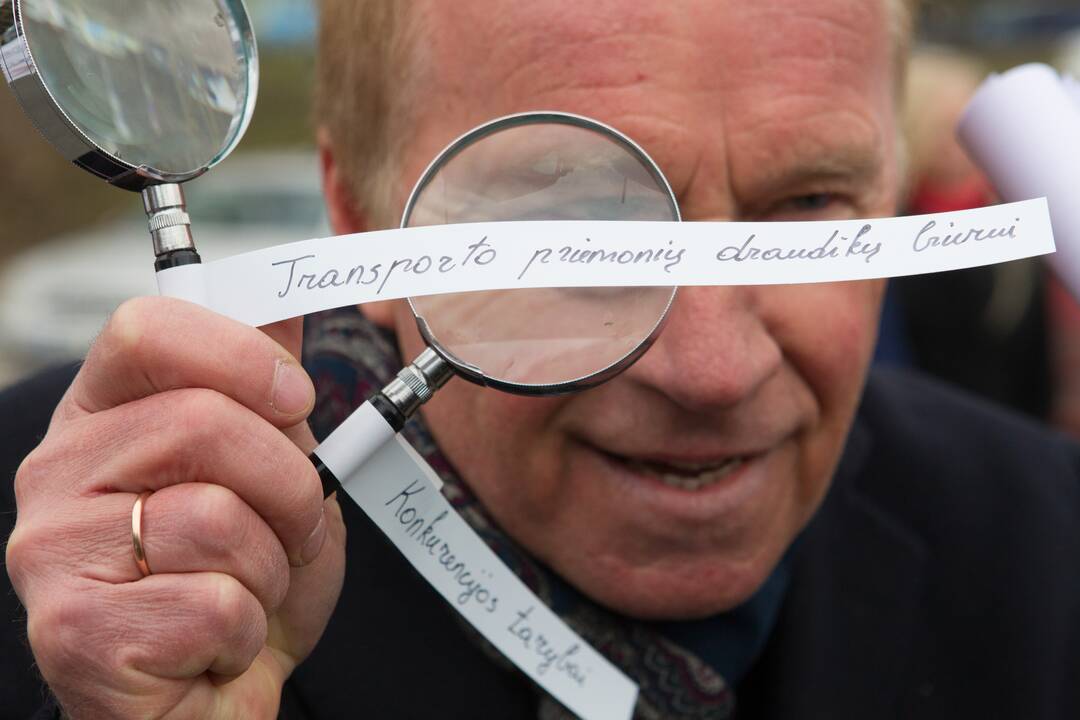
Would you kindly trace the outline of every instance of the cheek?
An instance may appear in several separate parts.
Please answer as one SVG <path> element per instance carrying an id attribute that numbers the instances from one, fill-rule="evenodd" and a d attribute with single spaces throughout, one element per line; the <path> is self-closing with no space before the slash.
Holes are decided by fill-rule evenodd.
<path id="1" fill-rule="evenodd" d="M 881 280 L 782 287 L 766 309 L 767 316 L 778 320 L 769 324 L 787 360 L 809 385 L 821 403 L 823 413 L 827 414 L 838 405 L 852 408 L 857 401 L 876 341 L 881 301 L 885 285 Z"/>
<path id="2" fill-rule="evenodd" d="M 423 409 L 424 418 L 442 451 L 485 506 L 507 531 L 544 524 L 560 515 L 567 498 L 564 486 L 567 482 L 565 434 L 559 430 L 559 410 L 565 401 L 521 398 L 478 386 L 455 378 Z"/>
<path id="3" fill-rule="evenodd" d="M 521 397 L 478 386 L 454 377 L 422 410 L 423 417 L 441 450 L 485 506 L 506 529 L 543 523 L 558 515 L 568 499 L 564 491 L 567 437 L 560 427 L 565 407 L 573 398 L 542 399 Z M 396 311 L 396 329 L 402 354 L 411 358 L 419 354 L 425 347 L 406 304 Z"/>
<path id="4" fill-rule="evenodd" d="M 775 306 L 769 308 L 770 316 L 783 318 L 783 322 L 774 324 L 774 336 L 782 347 L 786 360 L 807 385 L 815 398 L 819 415 L 818 420 L 803 439 L 802 471 L 803 489 L 813 505 L 823 492 L 838 460 L 859 400 L 876 340 L 880 306 L 885 283 L 878 281 L 780 287 Z"/>

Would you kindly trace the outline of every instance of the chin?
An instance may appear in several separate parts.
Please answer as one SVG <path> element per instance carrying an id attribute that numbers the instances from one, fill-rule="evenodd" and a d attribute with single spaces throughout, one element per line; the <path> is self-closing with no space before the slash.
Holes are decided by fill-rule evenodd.
<path id="1" fill-rule="evenodd" d="M 699 619 L 728 611 L 747 601 L 764 584 L 813 510 L 799 492 L 805 487 L 797 470 L 798 447 L 792 442 L 779 442 L 769 451 L 751 453 L 737 463 L 725 460 L 718 469 L 682 468 L 682 477 L 671 478 L 677 467 L 652 468 L 641 461 L 627 461 L 603 452 L 582 451 L 571 488 L 574 493 L 573 511 L 550 517 L 546 524 L 528 523 L 530 537 L 523 538 L 544 561 L 578 589 L 602 605 L 630 617 L 653 620 Z M 684 478 L 692 471 L 698 475 L 689 486 Z"/>
<path id="2" fill-rule="evenodd" d="M 770 576 L 783 552 L 782 548 L 775 552 L 746 563 L 730 563 L 711 561 L 667 562 L 647 568 L 627 569 L 626 564 L 614 557 L 596 558 L 592 564 L 560 573 L 582 592 L 599 604 L 623 615 L 644 620 L 692 620 L 706 618 L 734 609 L 751 598 Z M 576 577 L 578 571 L 585 573 L 585 577 Z"/>

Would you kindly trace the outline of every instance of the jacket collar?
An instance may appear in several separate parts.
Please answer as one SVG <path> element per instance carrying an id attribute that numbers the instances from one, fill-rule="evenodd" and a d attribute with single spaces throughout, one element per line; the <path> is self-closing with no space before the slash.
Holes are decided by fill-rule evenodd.
<path id="1" fill-rule="evenodd" d="M 745 717 L 884 717 L 893 715 L 901 702 L 914 636 L 924 608 L 926 544 L 905 521 L 889 509 L 878 490 L 882 483 L 896 482 L 896 474 L 874 462 L 874 445 L 879 441 L 865 423 L 857 419 L 827 498 L 802 535 L 796 549 L 791 585 L 776 628 L 763 658 L 745 684 L 737 690 L 738 704 Z"/>

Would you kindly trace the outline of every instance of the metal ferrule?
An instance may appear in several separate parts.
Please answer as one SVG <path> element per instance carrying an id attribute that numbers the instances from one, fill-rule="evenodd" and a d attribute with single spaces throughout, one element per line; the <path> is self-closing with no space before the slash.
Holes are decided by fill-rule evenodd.
<path id="1" fill-rule="evenodd" d="M 148 217 L 148 226 L 153 241 L 155 256 L 160 258 L 164 255 L 181 250 L 196 250 L 190 227 L 190 218 L 186 210 L 186 202 L 180 184 L 162 184 L 149 187 L 142 191 L 144 207 Z"/>
<path id="2" fill-rule="evenodd" d="M 382 389 L 382 394 L 407 418 L 411 416 L 432 397 L 435 391 L 443 386 L 453 374 L 451 366 L 432 349 L 428 347 L 414 362 L 401 370 L 395 379 Z"/>

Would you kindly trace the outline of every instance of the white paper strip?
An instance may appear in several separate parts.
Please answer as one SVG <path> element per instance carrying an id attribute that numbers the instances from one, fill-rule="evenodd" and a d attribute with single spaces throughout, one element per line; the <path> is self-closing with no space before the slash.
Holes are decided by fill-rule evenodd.
<path id="1" fill-rule="evenodd" d="M 463 291 L 547 287 L 758 285 L 859 280 L 951 270 L 1019 259 L 1055 251 L 1045 200 L 1031 201 L 932 216 L 826 222 L 782 223 L 515 222 L 451 225 L 385 231 L 304 241 L 243 254 L 199 266 L 204 276 L 201 288 L 209 308 L 255 327 L 318 311 L 378 300 Z M 158 274 L 188 271 L 188 266 Z"/>
<path id="2" fill-rule="evenodd" d="M 156 273 L 159 294 L 163 296 L 181 299 L 207 307 L 212 308 L 207 295 L 206 279 L 207 275 L 201 264 L 189 264 L 170 269 L 170 270 Z"/>
<path id="3" fill-rule="evenodd" d="M 397 433 L 370 402 L 366 402 L 355 411 L 317 447 L 318 457 L 339 480 L 346 477 L 391 438 L 396 437 Z"/>
<path id="4" fill-rule="evenodd" d="M 584 720 L 628 720 L 632 715 L 638 692 L 637 685 L 575 633 L 512 573 L 435 488 L 431 479 L 438 476 L 405 442 L 386 442 L 363 466 L 342 482 L 343 488 L 442 597 L 489 641 L 539 685 Z M 439 716 L 434 706 L 432 716 Z"/>
<path id="5" fill-rule="evenodd" d="M 1080 98 L 1075 98 L 1052 68 L 1044 65 L 1025 65 L 1001 75 L 991 76 L 972 99 L 958 128 L 959 139 L 1005 200 L 1038 197 L 1048 197 L 1058 252 L 1050 258 L 1051 265 L 1076 298 L 1080 298 L 1080 125 Z"/>

